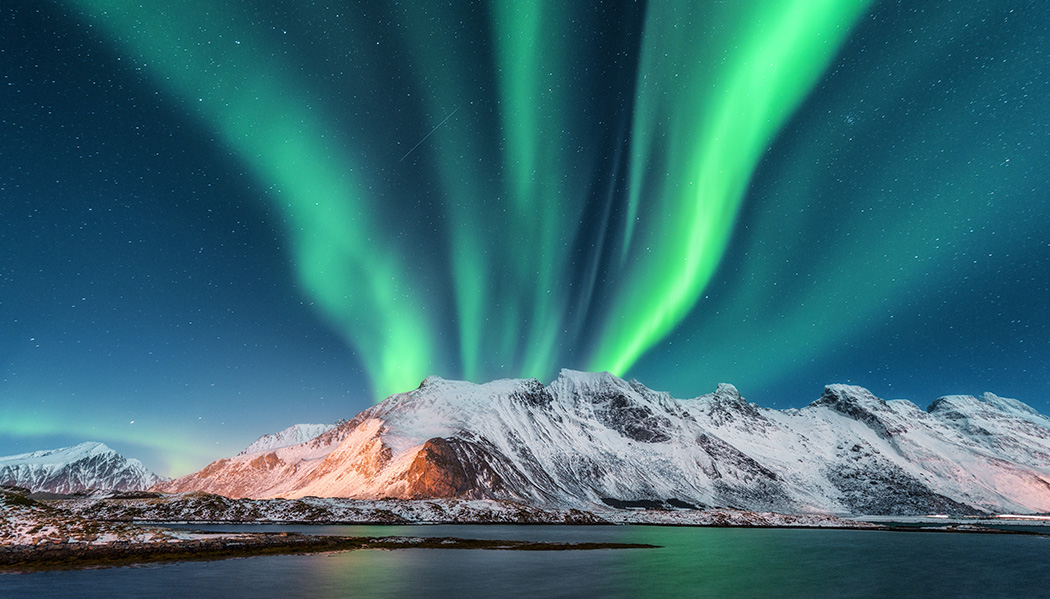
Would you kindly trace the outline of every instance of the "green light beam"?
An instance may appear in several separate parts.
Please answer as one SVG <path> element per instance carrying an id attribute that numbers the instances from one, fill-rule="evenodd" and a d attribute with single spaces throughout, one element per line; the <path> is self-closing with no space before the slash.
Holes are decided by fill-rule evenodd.
<path id="1" fill-rule="evenodd" d="M 435 327 L 418 290 L 411 285 L 410 264 L 397 250 L 396 233 L 380 228 L 367 193 L 368 181 L 357 174 L 351 154 L 328 136 L 325 116 L 314 108 L 301 83 L 283 74 L 291 71 L 274 56 L 261 54 L 266 45 L 255 35 L 251 25 L 220 6 L 201 1 L 184 3 L 175 8 L 112 0 L 77 0 L 73 3 L 102 28 L 174 95 L 184 101 L 249 166 L 259 180 L 273 187 L 268 199 L 285 215 L 301 284 L 361 358 L 379 398 L 416 386 L 423 377 L 442 368 L 435 347 Z"/>
<path id="2" fill-rule="evenodd" d="M 685 0 L 650 4 L 644 36 L 633 133 L 638 145 L 631 160 L 627 229 L 629 261 L 589 367 L 622 375 L 649 349 L 678 325 L 695 304 L 714 273 L 724 253 L 752 173 L 767 146 L 813 86 L 871 2 L 831 0 L 765 0 L 719 8 Z M 729 36 L 703 29 L 710 23 L 721 23 Z M 646 204 L 644 215 L 640 209 L 644 197 Z"/>

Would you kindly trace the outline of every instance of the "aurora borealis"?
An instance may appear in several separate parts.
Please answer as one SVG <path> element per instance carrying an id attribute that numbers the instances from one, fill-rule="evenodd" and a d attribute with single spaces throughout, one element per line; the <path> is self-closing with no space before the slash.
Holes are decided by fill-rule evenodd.
<path id="1" fill-rule="evenodd" d="M 139 3 L 69 0 L 43 3 L 15 2 L 3 6 L 0 274 L 0 454 L 100 439 L 166 473 L 183 473 L 293 422 L 343 419 L 390 393 L 410 389 L 428 374 L 473 380 L 531 376 L 548 382 L 561 367 L 611 371 L 683 398 L 705 392 L 726 380 L 762 406 L 801 406 L 816 398 L 825 382 L 850 382 L 924 405 L 942 394 L 994 392 L 1050 409 L 1050 72 L 1050 9 L 1036 2 L 767 0 L 739 2 L 334 2 Z"/>

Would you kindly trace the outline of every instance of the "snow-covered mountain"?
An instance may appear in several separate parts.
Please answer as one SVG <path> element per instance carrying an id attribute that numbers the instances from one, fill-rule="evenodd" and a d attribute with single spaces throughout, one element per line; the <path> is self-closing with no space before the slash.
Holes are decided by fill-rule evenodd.
<path id="1" fill-rule="evenodd" d="M 883 401 L 859 386 L 829 385 L 819 399 L 803 409 L 771 410 L 747 403 L 732 385 L 720 385 L 714 393 L 683 401 L 604 373 L 565 371 L 549 386 L 534 380 L 500 380 L 480 385 L 431 377 L 411 392 L 394 395 L 345 423 L 302 444 L 220 460 L 197 473 L 154 487 L 171 493 L 198 490 L 234 497 L 472 498 L 517 500 L 544 506 L 614 506 L 721 507 L 801 513 L 880 514 L 998 512 L 1050 512 L 1050 420 L 1022 403 L 988 394 L 981 397 L 953 396 L 939 399 L 925 411 L 905 400 Z"/>
<path id="2" fill-rule="evenodd" d="M 87 442 L 71 447 L 39 451 L 0 458 L 0 486 L 14 486 L 23 487 L 35 492 L 72 493 L 90 489 L 127 491 L 143 490 L 166 480 L 150 471 L 138 459 L 128 459 L 101 443 Z"/>
<path id="3" fill-rule="evenodd" d="M 300 444 L 310 440 L 334 428 L 335 424 L 297 424 L 275 433 L 262 436 L 238 454 L 238 456 L 270 451 L 281 448 Z"/>

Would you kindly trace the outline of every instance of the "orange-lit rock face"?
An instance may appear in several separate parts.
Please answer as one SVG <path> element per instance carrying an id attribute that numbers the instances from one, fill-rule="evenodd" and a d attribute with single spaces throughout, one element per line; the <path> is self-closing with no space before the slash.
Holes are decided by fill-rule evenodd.
<path id="1" fill-rule="evenodd" d="M 230 463 L 230 459 L 220 459 L 209 464 L 203 469 L 196 474 L 197 477 L 202 479 L 211 477 L 221 473 L 226 467 Z M 157 486 L 161 488 L 166 488 L 170 484 L 161 484 Z"/>
<path id="2" fill-rule="evenodd" d="M 471 488 L 471 482 L 468 478 L 462 462 L 454 446 L 441 437 L 428 439 L 409 467 L 406 474 L 408 485 L 406 495 L 410 498 L 443 498 L 461 496 Z"/>
<path id="3" fill-rule="evenodd" d="M 250 461 L 250 466 L 255 469 L 262 471 L 268 471 L 284 465 L 274 452 L 270 452 L 259 456 Z"/>

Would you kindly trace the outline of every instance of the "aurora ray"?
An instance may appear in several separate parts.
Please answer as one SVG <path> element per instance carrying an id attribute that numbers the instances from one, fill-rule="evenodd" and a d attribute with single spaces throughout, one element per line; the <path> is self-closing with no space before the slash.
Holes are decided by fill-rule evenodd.
<path id="1" fill-rule="evenodd" d="M 354 151 L 329 137 L 322 108 L 312 109 L 311 95 L 283 74 L 289 69 L 273 54 L 262 61 L 249 54 L 267 48 L 267 41 L 253 34 L 252 27 L 234 14 L 204 3 L 167 9 L 119 1 L 86 0 L 79 3 L 86 16 L 102 26 L 175 95 L 188 103 L 272 190 L 270 200 L 285 214 L 303 287 L 358 352 L 380 397 L 416 384 L 422 373 L 443 369 L 433 345 L 436 335 L 407 259 L 400 253 L 394 232 L 377 225 L 375 201 L 368 198 L 368 175 L 355 168 Z M 238 32 L 232 39 L 224 31 Z"/>
<path id="2" fill-rule="evenodd" d="M 635 149 L 632 156 L 626 239 L 623 249 L 629 266 L 591 362 L 592 369 L 625 373 L 641 355 L 674 328 L 694 306 L 719 265 L 735 223 L 751 174 L 767 146 L 835 55 L 854 23 L 864 14 L 869 2 L 851 2 L 798 0 L 793 2 L 772 1 L 716 6 L 687 1 L 657 3 L 649 7 L 641 59 L 638 96 L 633 127 Z M 706 29 L 709 23 L 729 24 L 724 35 Z M 644 220 L 638 216 L 643 195 L 648 205 Z M 635 220 L 641 221 L 644 228 L 634 240 Z"/>
<path id="3" fill-rule="evenodd" d="M 458 299 L 459 369 L 436 360 L 437 333 L 408 257 L 374 216 L 378 200 L 368 197 L 368 174 L 357 174 L 351 150 L 326 139 L 324 110 L 306 111 L 311 94 L 286 77 L 281 60 L 247 61 L 234 55 L 238 46 L 265 47 L 250 25 L 229 12 L 145 10 L 122 2 L 82 2 L 81 6 L 160 76 L 178 97 L 199 100 L 198 112 L 263 180 L 277 187 L 272 199 L 287 213 L 302 285 L 358 351 L 381 397 L 433 372 L 455 370 L 472 378 L 496 372 L 546 377 L 566 358 L 563 335 L 589 318 L 602 324 L 588 336 L 597 343 L 572 353 L 591 354 L 590 367 L 622 374 L 689 313 L 721 261 L 751 174 L 763 150 L 820 75 L 868 3 L 758 1 L 732 7 L 707 7 L 688 2 L 664 3 L 648 7 L 637 72 L 625 229 L 621 252 L 627 263 L 611 284 L 612 300 L 604 317 L 570 309 L 564 289 L 573 279 L 564 251 L 576 237 L 593 173 L 568 152 L 569 144 L 590 134 L 572 106 L 581 85 L 567 71 L 572 51 L 565 23 L 576 22 L 559 3 L 538 1 L 493 7 L 491 21 L 504 176 L 498 185 L 479 184 L 480 172 L 444 157 L 453 154 L 448 142 L 437 142 L 450 219 L 451 288 Z M 426 104 L 451 110 L 402 156 L 401 162 L 462 108 L 454 103 L 467 78 L 461 71 L 451 76 L 460 85 L 436 86 Z M 425 74 L 435 70 L 443 51 L 407 35 Z M 417 24 L 427 16 L 410 7 L 396 15 Z M 219 44 L 210 31 L 233 31 L 238 40 Z M 704 30 L 711 21 L 729 25 L 724 36 Z M 486 229 L 515 232 L 514 236 L 493 238 L 478 233 Z M 645 219 L 638 216 L 643 195 L 647 205 Z M 167 56 L 172 49 L 181 52 L 178 63 Z"/>
<path id="4" fill-rule="evenodd" d="M 913 365 L 897 367 L 894 387 L 908 389 L 908 379 L 939 380 L 941 386 L 957 385 L 944 361 L 970 362 L 977 350 L 986 362 L 1003 349 L 974 347 L 970 322 L 955 323 L 960 312 L 977 322 L 975 309 L 988 312 L 979 319 L 993 322 L 1021 348 L 1029 337 L 1023 289 L 1042 284 L 1029 272 L 1046 264 L 1048 244 L 1043 232 L 1050 219 L 1050 203 L 1033 198 L 1034 181 L 1046 178 L 1040 162 L 1050 154 L 1050 141 L 1029 127 L 1048 106 L 1050 82 L 1040 78 L 1041 62 L 1005 60 L 1014 46 L 1038 45 L 1039 33 L 1026 27 L 1028 13 L 1002 15 L 995 7 L 974 4 L 972 21 L 960 21 L 941 11 L 922 14 L 911 26 L 927 33 L 930 50 L 918 55 L 909 46 L 894 47 L 878 60 L 908 65 L 923 76 L 903 79 L 890 69 L 837 73 L 817 100 L 802 111 L 796 131 L 784 136 L 773 149 L 784 157 L 765 173 L 748 221 L 751 229 L 740 243 L 723 286 L 711 292 L 700 313 L 666 345 L 674 355 L 690 355 L 707 381 L 748 380 L 757 388 L 774 388 L 786 377 L 837 359 L 857 370 L 855 353 L 868 362 L 863 371 L 841 377 L 869 375 L 886 360 L 869 358 L 855 340 L 887 338 L 892 351 L 916 357 Z M 639 367 L 656 378 L 675 368 L 675 364 L 643 359 Z M 884 123 L 905 121 L 921 105 L 923 126 L 905 129 L 887 128 Z M 981 48 L 983 55 L 967 56 L 976 39 L 994 39 L 1011 40 Z M 873 25 L 860 28 L 860 48 L 878 31 Z M 993 289 L 992 301 L 978 294 L 977 289 Z M 935 355 L 924 355 L 931 343 L 940 346 Z M 878 19 L 900 18 L 885 9 Z M 927 338 L 934 334 L 947 337 L 948 342 Z M 850 177 L 842 177 L 843 165 L 849 165 Z M 1016 372 L 1019 381 L 1031 375 Z"/>

